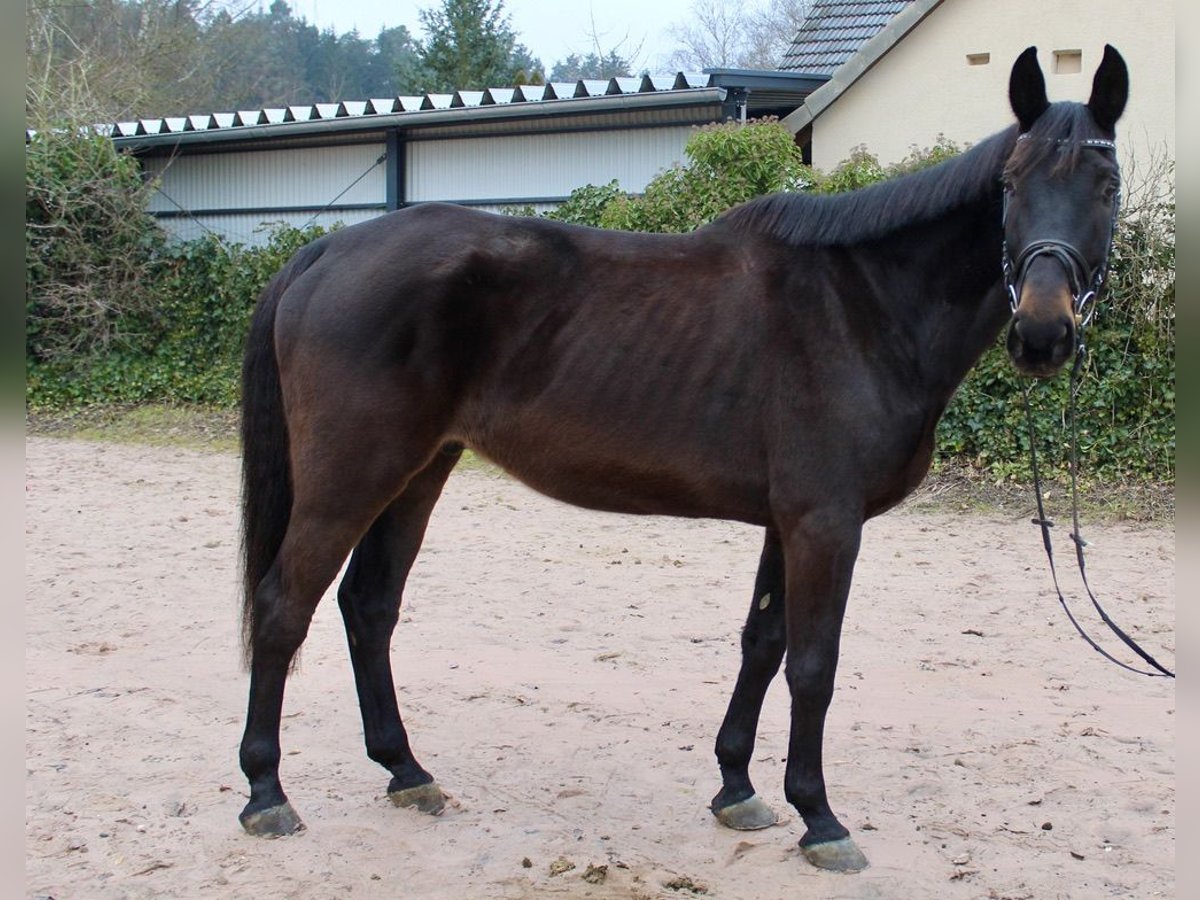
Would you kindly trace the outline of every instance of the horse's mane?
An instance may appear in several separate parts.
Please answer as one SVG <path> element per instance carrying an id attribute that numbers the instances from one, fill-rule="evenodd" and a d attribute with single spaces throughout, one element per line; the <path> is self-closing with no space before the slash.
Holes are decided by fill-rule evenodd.
<path id="1" fill-rule="evenodd" d="M 1073 166 L 1081 140 L 1100 136 L 1090 114 L 1083 104 L 1066 102 L 1052 104 L 1035 123 L 1028 136 L 1050 140 L 1017 140 L 1018 128 L 1014 125 L 986 139 L 961 154 L 936 165 L 862 189 L 831 195 L 814 195 L 800 192 L 775 194 L 750 201 L 724 213 L 715 224 L 768 235 L 790 245 L 830 246 L 852 244 L 881 238 L 902 227 L 934 220 L 959 208 L 998 196 L 1001 176 L 1031 167 L 1052 152 L 1060 152 L 1064 166 Z"/>
<path id="2" fill-rule="evenodd" d="M 727 211 L 717 221 L 735 229 L 763 233 L 790 245 L 830 246 L 853 244 L 883 237 L 899 228 L 937 218 L 959 207 L 997 195 L 1002 171 L 1016 141 L 1017 130 L 1015 126 L 984 140 L 963 153 L 928 168 L 867 187 L 838 194 L 778 193 L 753 200 Z"/>

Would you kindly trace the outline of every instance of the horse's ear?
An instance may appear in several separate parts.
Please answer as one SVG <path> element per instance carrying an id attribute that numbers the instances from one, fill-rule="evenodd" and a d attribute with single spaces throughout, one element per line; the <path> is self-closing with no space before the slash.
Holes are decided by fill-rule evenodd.
<path id="1" fill-rule="evenodd" d="M 1034 122 L 1049 106 L 1044 77 L 1037 59 L 1037 50 L 1035 46 L 1031 46 L 1021 53 L 1014 64 L 1010 77 L 1009 90 L 1010 104 L 1018 120 L 1021 133 L 1028 131 Z"/>
<path id="2" fill-rule="evenodd" d="M 1110 45 L 1105 44 L 1104 56 L 1094 76 L 1091 96 L 1087 104 L 1098 126 L 1107 133 L 1113 133 L 1116 122 L 1123 113 L 1128 98 L 1129 80 L 1127 67 L 1121 55 Z"/>

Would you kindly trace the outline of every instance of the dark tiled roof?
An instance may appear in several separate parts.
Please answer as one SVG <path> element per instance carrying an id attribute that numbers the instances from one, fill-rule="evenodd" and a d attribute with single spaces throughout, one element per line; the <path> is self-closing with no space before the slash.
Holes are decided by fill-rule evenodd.
<path id="1" fill-rule="evenodd" d="M 853 3 L 842 0 L 814 0 L 808 16 L 784 56 L 780 69 L 816 74 L 831 74 L 883 28 L 911 0 L 859 0 Z"/>

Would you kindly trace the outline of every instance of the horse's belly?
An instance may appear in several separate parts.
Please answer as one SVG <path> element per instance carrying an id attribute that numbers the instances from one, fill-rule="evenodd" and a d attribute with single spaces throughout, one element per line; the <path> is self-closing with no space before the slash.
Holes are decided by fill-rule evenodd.
<path id="1" fill-rule="evenodd" d="M 766 524 L 768 516 L 765 473 L 756 472 L 760 467 L 739 460 L 738 447 L 665 445 L 652 441 L 642 441 L 607 424 L 585 434 L 566 427 L 528 428 L 517 427 L 494 429 L 488 436 L 465 436 L 464 443 L 535 490 L 566 503 L 592 509 L 622 513 L 717 518 Z"/>

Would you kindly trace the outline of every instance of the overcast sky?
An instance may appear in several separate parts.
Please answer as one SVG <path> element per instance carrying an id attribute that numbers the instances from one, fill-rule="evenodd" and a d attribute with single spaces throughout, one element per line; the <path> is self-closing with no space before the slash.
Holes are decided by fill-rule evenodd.
<path id="1" fill-rule="evenodd" d="M 591 50 L 592 18 L 603 50 L 617 49 L 626 58 L 632 57 L 636 67 L 658 72 L 667 70 L 666 59 L 675 48 L 675 43 L 667 32 L 670 26 L 686 19 L 692 0 L 505 0 L 504 8 L 519 39 L 548 69 L 572 52 L 582 55 Z M 294 14 L 321 28 L 332 27 L 340 34 L 357 28 L 363 38 L 374 38 L 382 27 L 404 25 L 417 36 L 421 35 L 418 10 L 440 7 L 440 0 L 388 2 L 384 0 L 287 0 Z M 265 8 L 270 0 L 261 0 Z"/>

